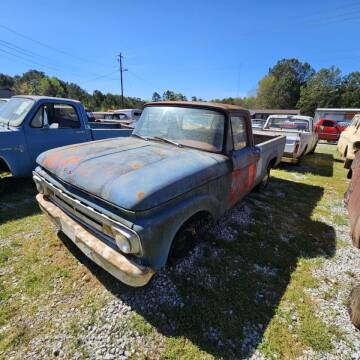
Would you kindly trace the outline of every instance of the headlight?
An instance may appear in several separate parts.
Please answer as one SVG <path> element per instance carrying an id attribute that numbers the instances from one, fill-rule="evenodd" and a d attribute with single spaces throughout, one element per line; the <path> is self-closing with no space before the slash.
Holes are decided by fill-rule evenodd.
<path id="1" fill-rule="evenodd" d="M 122 229 L 116 227 L 112 227 L 112 231 L 114 235 L 116 244 L 123 253 L 130 254 L 128 253 L 136 254 L 140 252 L 140 242 L 139 238 L 136 234 L 129 231 L 129 232 Z"/>
<path id="2" fill-rule="evenodd" d="M 41 180 L 38 176 L 34 174 L 33 176 L 33 180 L 36 186 L 38 192 L 42 194 L 44 194 L 44 188 Z"/>

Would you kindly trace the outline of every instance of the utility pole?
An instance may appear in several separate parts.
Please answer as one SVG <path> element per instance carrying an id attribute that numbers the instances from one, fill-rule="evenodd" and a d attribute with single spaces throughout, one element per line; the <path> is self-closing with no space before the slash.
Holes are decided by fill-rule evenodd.
<path id="1" fill-rule="evenodd" d="M 123 56 L 121 52 L 120 53 L 117 57 L 120 67 L 120 72 L 121 90 L 121 108 L 124 108 L 124 103 L 123 86 L 123 72 L 126 71 L 127 71 L 127 69 L 123 69 L 123 64 L 122 62 Z"/>

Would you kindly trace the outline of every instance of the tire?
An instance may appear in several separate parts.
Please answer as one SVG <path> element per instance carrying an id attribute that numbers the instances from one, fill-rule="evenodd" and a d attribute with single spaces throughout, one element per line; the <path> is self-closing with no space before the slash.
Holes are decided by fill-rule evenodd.
<path id="1" fill-rule="evenodd" d="M 346 158 L 344 162 L 344 168 L 346 169 L 350 169 L 351 167 L 352 161 L 353 160 L 349 159 Z"/>
<path id="2" fill-rule="evenodd" d="M 316 143 L 312 150 L 308 153 L 310 154 L 314 154 L 318 143 Z"/>
<path id="3" fill-rule="evenodd" d="M 260 183 L 255 186 L 254 190 L 258 192 L 265 190 L 269 183 L 270 179 L 270 174 L 272 166 L 271 164 L 268 164 L 266 171 L 266 172 Z"/>
<path id="4" fill-rule="evenodd" d="M 171 266 L 175 265 L 178 261 L 185 257 L 192 250 L 196 244 L 198 239 L 198 232 L 205 226 L 211 222 L 211 216 L 205 216 L 200 218 L 195 218 L 184 224 L 180 229 L 176 235 L 172 243 L 168 257 L 167 265 Z"/>
<path id="5" fill-rule="evenodd" d="M 307 150 L 307 145 L 304 150 L 301 155 L 300 155 L 296 164 L 296 165 L 300 165 L 305 155 Z"/>

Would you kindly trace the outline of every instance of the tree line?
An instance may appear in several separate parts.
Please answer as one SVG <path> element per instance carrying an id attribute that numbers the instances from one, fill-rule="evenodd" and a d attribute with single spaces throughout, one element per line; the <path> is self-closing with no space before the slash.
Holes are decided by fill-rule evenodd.
<path id="1" fill-rule="evenodd" d="M 303 63 L 296 59 L 282 59 L 269 69 L 268 74 L 259 80 L 256 96 L 240 98 L 236 98 L 214 99 L 217 101 L 234 104 L 248 108 L 273 109 L 300 109 L 301 113 L 305 115 L 313 115 L 316 107 L 339 108 L 360 108 L 360 72 L 358 71 L 342 76 L 340 69 L 335 67 L 323 68 L 316 72 L 308 62 Z"/>
<path id="2" fill-rule="evenodd" d="M 94 111 L 106 111 L 110 109 L 120 109 L 121 99 L 120 95 L 117 95 L 109 93 L 103 93 L 97 89 L 91 94 L 90 94 L 75 83 L 64 81 L 55 77 L 49 77 L 43 72 L 35 70 L 30 70 L 19 76 L 10 77 L 11 76 L 0 73 L 0 87 L 6 87 L 11 89 L 17 94 L 22 95 L 20 94 L 40 95 L 75 99 L 81 101 L 84 105 L 86 107 Z M 140 108 L 144 105 L 145 101 L 139 98 L 133 97 L 124 97 L 124 108 Z"/>
<path id="3" fill-rule="evenodd" d="M 268 73 L 258 81 L 257 95 L 246 97 L 233 97 L 209 100 L 238 105 L 246 108 L 273 109 L 300 109 L 302 114 L 313 115 L 317 107 L 360 107 L 360 71 L 355 71 L 343 76 L 339 68 L 333 67 L 321 69 L 317 72 L 309 63 L 294 58 L 279 60 L 273 67 L 269 68 Z M 87 107 L 95 111 L 103 111 L 120 108 L 120 96 L 109 93 L 103 93 L 96 89 L 91 95 L 75 83 L 64 81 L 55 77 L 49 77 L 43 72 L 35 70 L 30 70 L 19 76 L 11 76 L 0 73 L 0 87 L 8 87 L 14 90 L 16 94 L 31 94 L 71 98 L 79 100 Z M 183 94 L 168 89 L 161 96 L 157 91 L 152 94 L 152 101 L 170 100 L 193 101 L 203 101 L 200 97 L 193 96 L 189 99 Z M 124 108 L 141 108 L 146 101 L 136 97 L 124 97 Z"/>

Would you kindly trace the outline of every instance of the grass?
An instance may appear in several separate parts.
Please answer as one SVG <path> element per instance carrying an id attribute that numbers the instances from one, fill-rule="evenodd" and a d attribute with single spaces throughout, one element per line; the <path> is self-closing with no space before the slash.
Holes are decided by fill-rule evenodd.
<path id="1" fill-rule="evenodd" d="M 34 201 L 35 189 L 31 181 L 6 178 L 5 187 L 0 199 L 0 358 L 7 358 L 11 350 L 20 358 L 28 350 L 30 341 L 48 334 L 56 334 L 59 328 L 73 339 L 65 350 L 68 358 L 78 348 L 85 359 L 89 351 L 78 340 L 88 327 L 100 322 L 100 311 L 115 295 L 132 307 L 128 327 L 162 345 L 156 357 L 164 359 L 244 358 L 256 348 L 269 358 L 285 359 L 298 357 L 307 349 L 325 352 L 332 352 L 332 337 L 341 335 L 341 330 L 330 324 L 325 324 L 317 315 L 317 306 L 307 294 L 306 289 L 316 287 L 319 281 L 312 276 L 312 269 L 319 267 L 326 257 L 333 257 L 337 248 L 346 245 L 337 237 L 332 225 L 341 226 L 348 222 L 341 210 L 342 198 L 347 186 L 346 172 L 338 160 L 334 146 L 320 145 L 315 154 L 306 157 L 300 166 L 284 165 L 273 171 L 271 185 L 265 193 L 251 193 L 245 201 L 245 208 L 249 210 L 251 223 L 243 223 L 236 220 L 245 209 L 242 204 L 222 220 L 236 235 L 235 241 L 229 241 L 214 230 L 204 234 L 203 255 L 186 274 L 170 269 L 165 272 L 185 305 L 180 308 L 160 301 L 162 294 L 158 294 L 159 309 L 155 313 L 137 306 L 136 298 L 147 299 L 147 288 L 134 291 L 120 286 L 108 275 L 92 265 L 57 236 L 54 227 L 39 211 Z M 61 314 L 67 314 L 74 308 L 78 310 L 77 315 L 69 316 L 63 324 L 56 322 Z M 87 281 L 83 281 L 84 275 L 90 276 Z M 330 298 L 335 294 L 329 293 L 324 296 Z M 140 351 L 139 356 L 148 357 Z"/>

